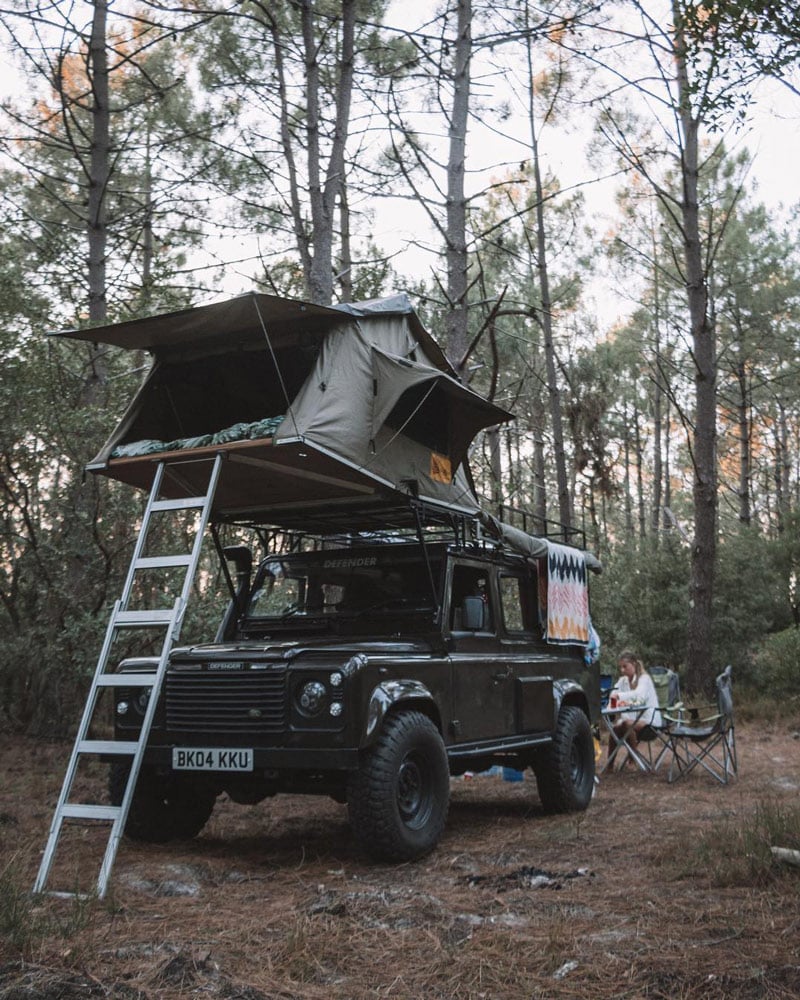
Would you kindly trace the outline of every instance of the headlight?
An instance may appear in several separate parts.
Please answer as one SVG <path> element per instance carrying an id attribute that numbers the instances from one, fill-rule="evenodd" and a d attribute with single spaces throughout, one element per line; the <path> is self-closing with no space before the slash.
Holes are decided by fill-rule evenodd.
<path id="1" fill-rule="evenodd" d="M 140 714 L 144 715 L 152 690 L 151 688 L 146 688 L 141 691 L 136 698 L 135 705 Z"/>
<path id="2" fill-rule="evenodd" d="M 301 688 L 298 697 L 298 706 L 303 714 L 313 716 L 319 714 L 325 706 L 327 699 L 327 694 L 325 686 L 318 680 L 306 682 Z"/>

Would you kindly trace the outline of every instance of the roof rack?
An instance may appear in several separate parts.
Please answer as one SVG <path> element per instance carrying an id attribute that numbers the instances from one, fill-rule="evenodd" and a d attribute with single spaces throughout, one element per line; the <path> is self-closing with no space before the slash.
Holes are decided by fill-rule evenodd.
<path id="1" fill-rule="evenodd" d="M 529 534 L 585 549 L 586 545 L 586 533 L 581 529 L 568 526 L 558 521 L 542 517 L 531 511 L 501 503 L 498 506 L 498 519 L 522 530 Z"/>
<path id="2" fill-rule="evenodd" d="M 465 548 L 469 547 L 499 549 L 504 547 L 503 540 L 487 531 L 480 514 L 408 497 L 404 503 L 385 507 L 382 515 L 362 522 L 357 529 L 338 519 L 334 510 L 329 520 L 316 517 L 308 528 L 298 528 L 294 524 L 267 526 L 258 522 L 238 522 L 238 526 L 254 530 L 265 553 L 298 552 L 328 548 L 347 548 L 373 544 L 399 544 L 423 539 L 427 542 L 444 542 Z M 585 549 L 585 533 L 579 529 L 570 528 L 557 521 L 541 518 L 529 511 L 507 505 L 500 505 L 500 520 L 529 534 Z"/>

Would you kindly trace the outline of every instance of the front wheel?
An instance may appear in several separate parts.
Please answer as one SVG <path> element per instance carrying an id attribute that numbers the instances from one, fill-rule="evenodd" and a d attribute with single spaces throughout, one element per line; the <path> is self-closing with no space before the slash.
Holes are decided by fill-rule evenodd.
<path id="1" fill-rule="evenodd" d="M 132 839 L 152 843 L 165 843 L 172 840 L 190 839 L 200 832 L 213 811 L 216 795 L 213 791 L 196 785 L 185 779 L 167 775 L 162 777 L 150 768 L 141 767 L 125 828 L 125 834 Z M 112 804 L 120 805 L 127 785 L 129 764 L 113 763 L 109 775 L 109 793 Z"/>
<path id="2" fill-rule="evenodd" d="M 350 779 L 347 798 L 350 821 L 356 838 L 367 853 L 375 859 L 393 862 L 416 860 L 433 850 L 442 835 L 448 812 L 450 787 L 448 761 L 443 741 L 434 723 L 420 711 L 404 711 L 388 716 L 374 745 L 367 750 L 358 771 Z"/>
<path id="3" fill-rule="evenodd" d="M 586 810 L 592 796 L 595 769 L 594 743 L 589 721 L 584 712 L 576 706 L 563 706 L 559 713 L 557 726 L 552 743 L 538 752 L 534 765 L 540 799 L 546 812 L 553 813 L 564 813 Z"/>

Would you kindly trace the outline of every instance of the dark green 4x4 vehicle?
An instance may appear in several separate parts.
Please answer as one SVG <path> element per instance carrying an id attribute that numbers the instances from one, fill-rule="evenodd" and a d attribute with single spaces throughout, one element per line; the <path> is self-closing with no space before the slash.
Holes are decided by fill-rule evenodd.
<path id="1" fill-rule="evenodd" d="M 152 842 L 193 836 L 204 826 L 220 793 L 247 804 L 282 793 L 324 794 L 347 804 L 354 834 L 369 855 L 394 862 L 418 858 L 435 848 L 446 823 L 451 777 L 499 764 L 534 771 L 542 807 L 551 813 L 586 809 L 595 781 L 592 727 L 599 711 L 599 677 L 577 641 L 547 642 L 549 576 L 558 557 L 540 539 L 538 557 L 496 541 L 454 537 L 413 540 L 365 536 L 294 551 L 268 553 L 253 571 L 248 548 L 226 549 L 226 557 L 236 568 L 236 592 L 214 643 L 173 649 L 127 823 L 127 835 Z M 116 739 L 136 739 L 148 693 L 123 687 L 116 690 Z M 124 764 L 111 769 L 111 800 L 121 801 L 127 777 Z M 153 670 L 152 660 L 137 657 L 119 665 L 122 672 Z M 585 594 L 584 554 L 574 548 L 578 570 L 577 594 Z"/>

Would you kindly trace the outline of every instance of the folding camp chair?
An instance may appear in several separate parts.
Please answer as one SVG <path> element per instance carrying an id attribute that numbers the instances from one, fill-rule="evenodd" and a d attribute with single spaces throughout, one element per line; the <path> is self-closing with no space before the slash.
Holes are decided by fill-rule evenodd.
<path id="1" fill-rule="evenodd" d="M 727 784 L 731 777 L 737 775 L 737 767 L 732 690 L 732 667 L 728 666 L 716 679 L 717 698 L 716 713 L 701 718 L 698 710 L 681 709 L 676 717 L 666 717 L 669 747 L 673 755 L 668 780 L 672 782 L 686 776 L 699 765 L 720 783 Z"/>
<path id="2" fill-rule="evenodd" d="M 640 745 L 645 744 L 649 766 L 651 772 L 657 772 L 671 747 L 670 734 L 671 719 L 675 719 L 681 709 L 679 676 L 676 672 L 664 666 L 651 666 L 648 671 L 653 681 L 657 694 L 662 717 L 662 726 L 658 727 L 651 724 L 642 729 L 638 735 Z"/>

